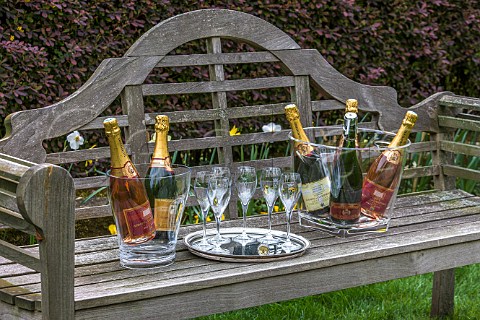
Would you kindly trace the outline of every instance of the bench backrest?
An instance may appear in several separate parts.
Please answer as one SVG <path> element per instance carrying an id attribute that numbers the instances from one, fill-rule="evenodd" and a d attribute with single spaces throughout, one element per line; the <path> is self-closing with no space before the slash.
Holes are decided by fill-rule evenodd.
<path id="1" fill-rule="evenodd" d="M 8 135 L 0 141 L 0 152 L 39 163 L 45 162 L 62 165 L 109 157 L 109 147 L 105 144 L 92 149 L 47 153 L 41 143 L 47 140 L 65 136 L 76 129 L 85 135 L 89 131 L 102 132 L 106 112 L 120 99 L 122 115 L 115 115 L 124 131 L 127 148 L 135 163 L 147 163 L 154 145 L 148 139 L 156 114 L 167 114 L 176 128 L 195 128 L 178 139 L 169 142 L 169 151 L 197 150 L 197 157 L 205 149 L 216 148 L 219 163 L 235 166 L 238 162 L 234 155 L 239 146 L 287 141 L 288 129 L 273 133 L 253 132 L 230 136 L 232 125 L 245 118 L 256 119 L 282 117 L 286 103 L 294 102 L 299 106 L 304 126 L 313 126 L 315 115 L 336 110 L 343 111 L 345 99 L 357 98 L 361 111 L 370 113 L 373 117 L 362 126 L 392 131 L 396 130 L 406 111 L 398 105 L 396 91 L 389 87 L 363 85 L 347 78 L 334 69 L 317 50 L 300 48 L 287 34 L 265 21 L 252 15 L 230 10 L 213 9 L 195 11 L 179 15 L 162 22 L 148 31 L 120 58 L 104 60 L 91 77 L 77 92 L 50 107 L 13 113 L 6 121 Z M 438 102 L 449 93 L 441 93 L 412 108 L 420 115 L 415 129 L 433 134 L 430 141 L 412 145 L 412 152 L 436 152 L 433 163 L 425 168 L 411 168 L 405 172 L 406 179 L 426 176 L 441 177 L 438 147 L 440 133 L 437 118 Z M 186 95 L 210 95 L 210 105 L 189 104 L 192 108 L 179 111 L 166 111 L 160 106 L 154 110 L 146 110 L 146 101 L 152 96 L 171 95 L 182 98 Z M 258 92 L 278 89 L 288 93 L 275 97 L 275 103 L 236 106 L 232 91 L 261 96 Z M 152 74 L 163 68 L 172 68 L 183 72 L 189 68 L 195 73 L 206 72 L 197 76 L 202 80 L 193 82 L 169 81 L 152 83 Z M 245 64 L 279 68 L 278 75 L 238 79 L 227 71 Z M 107 204 L 76 209 L 77 219 L 106 216 L 111 214 Z M 74 186 L 78 190 L 96 188 L 106 185 L 104 176 L 76 177 Z M 245 161 L 257 167 L 269 165 L 290 166 L 289 155 L 275 155 L 265 159 Z M 228 41 L 238 41 L 245 44 L 242 52 L 223 52 Z M 184 53 L 189 49 L 188 43 L 204 41 L 205 52 Z M 230 218 L 237 218 L 236 205 L 230 207 Z M 195 172 L 209 165 L 193 166 Z M 446 183 L 438 181 L 435 186 L 444 188 Z M 202 134 L 202 126 L 213 129 Z M 332 126 L 332 133 L 338 132 L 338 126 Z M 451 116 L 459 112 L 455 109 Z"/>

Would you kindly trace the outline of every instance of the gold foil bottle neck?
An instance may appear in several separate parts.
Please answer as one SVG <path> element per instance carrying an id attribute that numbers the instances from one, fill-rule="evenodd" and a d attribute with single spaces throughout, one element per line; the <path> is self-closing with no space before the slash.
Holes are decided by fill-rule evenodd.
<path id="1" fill-rule="evenodd" d="M 120 134 L 120 130 L 117 119 L 115 118 L 108 118 L 103 121 L 103 123 L 106 135 Z"/>
<path id="2" fill-rule="evenodd" d="M 169 117 L 165 115 L 157 115 L 155 119 L 155 131 L 163 131 L 168 132 L 169 130 Z"/>
<path id="3" fill-rule="evenodd" d="M 300 118 L 300 116 L 298 108 L 295 104 L 287 104 L 289 105 L 285 106 L 285 112 L 287 120 L 290 122 L 294 121 Z"/>
<path id="4" fill-rule="evenodd" d="M 413 127 L 417 120 L 418 116 L 415 112 L 411 111 L 408 111 L 405 116 L 404 120 L 403 120 L 402 124 L 411 128 L 412 127 Z"/>
<path id="5" fill-rule="evenodd" d="M 346 107 L 345 111 L 346 113 L 350 112 L 354 113 L 358 113 L 358 101 L 355 99 L 347 99 L 346 102 Z"/>

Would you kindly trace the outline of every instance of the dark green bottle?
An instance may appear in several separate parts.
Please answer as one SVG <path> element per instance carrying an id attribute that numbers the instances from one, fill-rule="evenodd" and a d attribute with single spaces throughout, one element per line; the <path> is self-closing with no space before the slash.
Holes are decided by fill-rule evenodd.
<path id="1" fill-rule="evenodd" d="M 300 121 L 300 116 L 298 108 L 295 104 L 290 104 L 285 107 L 286 117 L 290 124 L 292 131 L 292 136 L 297 140 L 294 144 L 294 170 L 301 175 L 302 183 L 302 195 L 299 201 L 301 209 L 306 210 L 312 215 L 319 217 L 328 215 L 329 209 L 330 185 L 330 181 L 323 166 L 319 155 L 315 152 L 315 148 L 311 145 Z"/>
<path id="2" fill-rule="evenodd" d="M 149 199 L 154 215 L 154 219 L 156 231 L 155 239 L 169 241 L 169 239 L 174 237 L 174 227 L 176 217 L 172 216 L 170 207 L 175 195 L 175 179 L 174 172 L 171 166 L 171 161 L 168 149 L 167 140 L 169 128 L 169 120 L 168 116 L 162 115 L 157 115 L 155 126 L 155 146 L 151 161 L 146 176 L 146 188 Z"/>
<path id="3" fill-rule="evenodd" d="M 330 214 L 333 221 L 343 224 L 355 223 L 360 216 L 363 178 L 362 174 L 361 165 L 356 148 L 357 147 L 358 103 L 356 99 L 348 99 L 346 102 L 346 110 L 344 118 L 343 133 L 334 159 L 331 182 L 330 209 Z"/>

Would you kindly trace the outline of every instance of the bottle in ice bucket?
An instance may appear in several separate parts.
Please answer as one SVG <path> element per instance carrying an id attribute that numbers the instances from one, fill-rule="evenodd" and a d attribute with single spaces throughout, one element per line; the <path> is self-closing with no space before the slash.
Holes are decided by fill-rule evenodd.
<path id="1" fill-rule="evenodd" d="M 171 215 L 169 210 L 175 191 L 175 182 L 174 171 L 171 166 L 171 160 L 168 149 L 168 142 L 169 120 L 168 116 L 164 115 L 157 115 L 155 125 L 155 145 L 151 161 L 146 176 L 146 187 L 150 202 L 153 208 L 155 225 L 157 232 L 156 239 L 169 239 L 169 232 L 173 232 L 175 223 L 175 215 Z"/>
<path id="2" fill-rule="evenodd" d="M 115 118 L 108 118 L 103 122 L 107 138 L 109 143 L 111 156 L 110 183 L 110 193 L 111 203 L 117 226 L 117 231 L 126 244 L 135 244 L 144 242 L 152 239 L 155 235 L 155 228 L 151 209 L 144 185 L 138 177 L 138 173 L 127 153 L 121 139 L 121 131 Z"/>
<path id="3" fill-rule="evenodd" d="M 346 111 L 344 117 L 343 133 L 338 146 L 338 150 L 335 155 L 335 159 L 332 168 L 330 204 L 330 215 L 333 221 L 343 224 L 353 223 L 357 221 L 360 216 L 361 208 L 362 182 L 362 173 L 360 160 L 357 150 L 355 149 L 358 145 L 357 133 L 358 117 L 358 102 L 354 99 L 348 99 L 346 102 Z"/>
<path id="4" fill-rule="evenodd" d="M 379 219 L 383 217 L 392 196 L 399 182 L 403 164 L 403 148 L 395 149 L 406 144 L 410 133 L 417 119 L 417 114 L 408 110 L 397 133 L 391 142 L 388 146 L 387 150 L 383 151 L 381 155 L 377 157 L 370 167 L 364 181 L 362 191 L 361 211 L 365 215 L 374 219 Z"/>
<path id="5" fill-rule="evenodd" d="M 302 196 L 299 202 L 302 209 L 306 209 L 311 215 L 321 215 L 329 212 L 330 182 L 328 177 L 323 167 L 321 160 L 312 145 L 308 144 L 309 140 L 300 121 L 300 116 L 298 108 L 295 104 L 290 104 L 285 107 L 286 117 L 290 124 L 293 138 L 306 143 L 294 142 L 294 163 L 295 171 L 300 173 L 302 181 Z"/>

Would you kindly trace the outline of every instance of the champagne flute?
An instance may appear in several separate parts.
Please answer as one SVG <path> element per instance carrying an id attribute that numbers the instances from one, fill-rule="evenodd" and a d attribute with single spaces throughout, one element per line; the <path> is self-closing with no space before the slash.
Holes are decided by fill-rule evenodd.
<path id="1" fill-rule="evenodd" d="M 274 205 L 278 197 L 278 188 L 281 175 L 281 169 L 277 167 L 268 167 L 261 170 L 260 183 L 264 197 L 265 198 L 268 210 L 268 232 L 262 239 L 262 243 L 271 244 L 279 242 L 272 235 L 272 225 L 271 218 L 273 210 Z"/>
<path id="2" fill-rule="evenodd" d="M 201 171 L 196 174 L 196 177 L 194 183 L 194 192 L 201 209 L 201 212 L 203 224 L 203 236 L 201 241 L 195 244 L 204 250 L 212 248 L 212 245 L 207 241 L 206 232 L 206 222 L 208 213 L 210 206 L 210 204 L 207 192 L 208 186 L 209 181 L 213 175 L 213 173 L 209 171 Z"/>
<path id="3" fill-rule="evenodd" d="M 242 206 L 243 218 L 243 227 L 242 234 L 236 237 L 236 239 L 246 242 L 253 239 L 249 237 L 246 231 L 246 219 L 248 207 L 250 201 L 255 191 L 257 184 L 257 180 L 256 171 L 254 167 L 246 166 L 241 166 L 237 168 L 236 177 L 236 187 L 240 201 Z"/>
<path id="4" fill-rule="evenodd" d="M 298 246 L 291 242 L 290 237 L 290 223 L 293 209 L 299 198 L 302 184 L 300 174 L 293 172 L 283 173 L 280 178 L 279 189 L 279 195 L 282 202 L 285 208 L 286 217 L 287 223 L 287 228 L 286 241 L 282 244 L 282 248 L 286 251 L 289 252 L 296 249 Z"/>
<path id="5" fill-rule="evenodd" d="M 216 222 L 216 235 L 209 241 L 215 245 L 214 251 L 220 251 L 224 250 L 220 248 L 220 244 L 225 243 L 230 241 L 230 240 L 221 236 L 220 231 L 220 224 L 222 215 L 224 211 L 228 205 L 230 199 L 231 193 L 231 183 L 229 178 L 220 176 L 216 176 L 215 173 L 210 179 L 208 183 L 207 193 L 211 208 L 214 213 L 215 218 Z"/>

